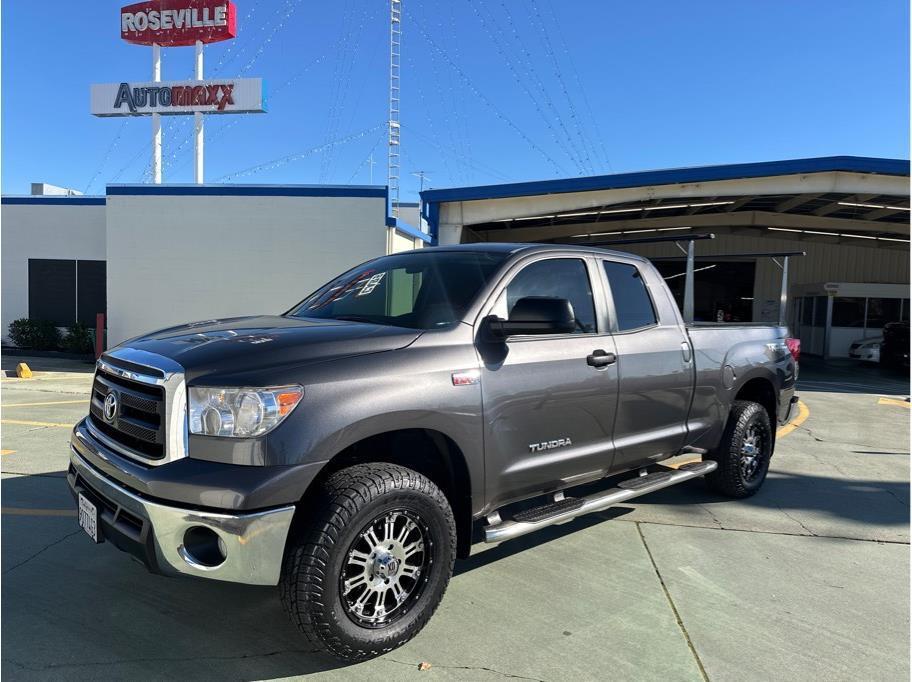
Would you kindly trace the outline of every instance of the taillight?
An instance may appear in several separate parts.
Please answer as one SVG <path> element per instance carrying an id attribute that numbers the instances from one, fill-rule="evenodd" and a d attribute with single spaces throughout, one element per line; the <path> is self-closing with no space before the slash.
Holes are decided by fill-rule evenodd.
<path id="1" fill-rule="evenodd" d="M 795 362 L 799 361 L 801 350 L 801 344 L 800 339 L 794 338 L 786 338 L 785 343 Z"/>

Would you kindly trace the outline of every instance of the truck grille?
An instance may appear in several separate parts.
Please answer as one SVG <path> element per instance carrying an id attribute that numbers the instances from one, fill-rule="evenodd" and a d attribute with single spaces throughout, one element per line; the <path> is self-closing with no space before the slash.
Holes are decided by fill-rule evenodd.
<path id="1" fill-rule="evenodd" d="M 163 459 L 166 454 L 166 398 L 163 386 L 142 383 L 111 373 L 98 366 L 93 384 L 90 411 L 91 426 L 128 454 L 134 454 L 152 460 Z M 107 412 L 105 402 L 110 395 L 114 396 Z"/>

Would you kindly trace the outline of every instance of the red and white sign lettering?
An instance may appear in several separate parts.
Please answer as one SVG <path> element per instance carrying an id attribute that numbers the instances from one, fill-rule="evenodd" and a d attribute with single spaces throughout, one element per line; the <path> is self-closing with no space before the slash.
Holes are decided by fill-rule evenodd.
<path id="1" fill-rule="evenodd" d="M 236 37 L 236 7 L 230 0 L 148 0 L 121 8 L 121 37 L 128 42 L 143 45 L 158 44 L 164 46 L 192 46 L 197 40 L 207 44 Z"/>

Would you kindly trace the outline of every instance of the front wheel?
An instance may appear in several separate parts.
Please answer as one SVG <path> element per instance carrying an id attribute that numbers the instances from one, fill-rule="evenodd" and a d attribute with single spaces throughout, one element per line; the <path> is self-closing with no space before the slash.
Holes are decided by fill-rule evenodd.
<path id="1" fill-rule="evenodd" d="M 765 408 L 757 403 L 746 401 L 734 401 L 719 447 L 708 456 L 718 463 L 718 468 L 705 477 L 710 488 L 729 497 L 744 498 L 751 496 L 759 490 L 766 478 L 773 449 L 774 437 L 769 416 Z"/>
<path id="2" fill-rule="evenodd" d="M 456 547 L 455 519 L 445 496 L 431 480 L 413 470 L 387 463 L 371 463 L 340 470 L 328 478 L 309 507 L 311 516 L 302 519 L 301 530 L 289 538 L 280 584 L 281 599 L 288 614 L 311 643 L 344 660 L 360 660 L 377 656 L 404 644 L 423 628 L 441 601 L 452 572 Z"/>

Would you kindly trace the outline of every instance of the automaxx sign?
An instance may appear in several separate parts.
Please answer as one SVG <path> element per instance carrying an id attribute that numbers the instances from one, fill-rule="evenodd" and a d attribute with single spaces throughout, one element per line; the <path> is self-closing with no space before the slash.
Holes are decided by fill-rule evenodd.
<path id="1" fill-rule="evenodd" d="M 197 112 L 206 113 L 259 113 L 266 112 L 261 78 L 194 81 L 171 81 L 91 85 L 91 114 L 98 116 L 138 116 L 156 113 L 164 115 L 184 114 Z"/>

